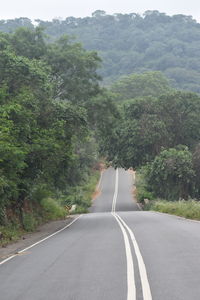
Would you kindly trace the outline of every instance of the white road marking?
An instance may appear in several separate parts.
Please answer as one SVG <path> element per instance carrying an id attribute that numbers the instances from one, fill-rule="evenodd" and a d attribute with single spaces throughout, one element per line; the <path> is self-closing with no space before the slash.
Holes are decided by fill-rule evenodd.
<path id="1" fill-rule="evenodd" d="M 128 236 L 126 232 L 126 231 L 117 217 L 116 212 L 115 214 L 117 195 L 118 197 L 118 184 L 119 178 L 118 173 L 118 169 L 116 169 L 115 189 L 113 197 L 111 213 L 116 220 L 122 232 L 124 240 L 125 246 L 126 255 L 127 265 L 127 300 L 136 300 L 136 291 L 134 275 L 134 270 L 133 259 L 130 244 Z"/>
<path id="2" fill-rule="evenodd" d="M 35 246 L 41 243 L 57 234 L 61 232 L 69 227 L 81 217 L 83 215 L 80 215 L 70 223 L 61 229 L 48 236 L 41 240 L 35 243 L 24 249 L 20 251 L 18 251 L 18 253 L 9 257 L 6 259 L 0 262 L 0 266 L 1 265 L 12 259 L 17 256 L 18 256 L 18 254 L 22 253 Z"/>
<path id="3" fill-rule="evenodd" d="M 117 213 L 116 215 L 119 219 L 125 228 L 126 228 L 130 235 L 135 251 L 135 253 L 137 258 L 139 270 L 141 280 L 143 295 L 143 299 L 146 300 L 152 300 L 152 297 L 149 282 L 148 280 L 146 268 L 144 262 L 138 245 L 132 230 L 129 227 L 124 221 Z"/>
<path id="4" fill-rule="evenodd" d="M 119 179 L 118 181 L 119 176 L 118 173 L 118 169 L 116 169 L 116 175 L 115 184 L 115 188 L 112 204 L 112 212 L 115 212 L 116 208 L 116 202 L 118 194 L 118 183 Z"/>
<path id="5" fill-rule="evenodd" d="M 130 246 L 129 239 L 127 235 L 126 230 L 127 230 L 130 236 L 135 252 L 138 263 L 139 272 L 141 280 L 142 290 L 143 296 L 143 300 L 152 300 L 152 297 L 146 269 L 141 253 L 133 232 L 130 228 L 119 215 L 115 212 L 118 193 L 118 180 L 119 182 L 118 174 L 118 170 L 117 168 L 116 173 L 115 189 L 114 193 L 112 205 L 112 215 L 114 216 L 118 223 L 122 231 L 124 238 L 125 246 L 126 250 L 127 264 L 127 283 L 128 289 L 127 296 L 127 300 L 132 300 L 136 299 L 136 292 L 134 276 L 134 268 L 133 259 Z"/>
<path id="6" fill-rule="evenodd" d="M 127 234 L 124 228 L 121 223 L 118 219 L 115 213 L 112 213 L 119 225 L 123 235 L 124 239 L 126 253 L 127 265 L 127 300 L 136 300 L 136 290 L 134 276 L 134 268 L 132 254 L 129 239 Z"/>

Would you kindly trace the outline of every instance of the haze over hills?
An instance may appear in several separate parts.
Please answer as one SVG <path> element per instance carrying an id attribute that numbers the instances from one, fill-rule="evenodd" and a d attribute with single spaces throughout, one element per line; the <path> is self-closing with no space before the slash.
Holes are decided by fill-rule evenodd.
<path id="1" fill-rule="evenodd" d="M 71 36 L 75 36 L 78 41 L 82 42 L 84 47 L 89 50 L 96 50 L 102 59 L 102 67 L 99 72 L 103 78 L 106 85 L 108 85 L 123 75 L 127 75 L 133 73 L 138 73 L 157 70 L 162 72 L 170 79 L 173 86 L 179 89 L 184 89 L 196 92 L 200 92 L 200 24 L 195 21 L 191 16 L 179 15 L 169 16 L 164 13 L 156 11 L 147 11 L 142 15 L 133 13 L 129 14 L 120 14 L 108 15 L 105 11 L 98 10 L 92 14 L 92 17 L 79 18 L 69 17 L 64 20 L 54 19 L 51 21 L 35 20 L 37 24 L 45 28 L 45 33 L 49 36 L 51 40 L 55 40 L 64 34 Z M 33 28 L 34 26 L 31 20 L 27 18 L 13 19 L 15 20 L 0 20 L 0 30 L 6 32 L 12 32 L 17 28 L 23 26 Z"/>

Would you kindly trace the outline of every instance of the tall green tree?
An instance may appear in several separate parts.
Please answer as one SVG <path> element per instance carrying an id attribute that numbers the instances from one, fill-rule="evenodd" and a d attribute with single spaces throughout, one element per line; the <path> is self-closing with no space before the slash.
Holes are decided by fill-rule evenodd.
<path id="1" fill-rule="evenodd" d="M 54 97 L 60 99 L 64 99 L 71 102 L 76 103 L 83 102 L 94 96 L 98 94 L 99 90 L 99 82 L 100 78 L 96 71 L 99 64 L 100 60 L 96 52 L 87 52 L 80 44 L 76 43 L 75 44 L 71 43 L 68 37 L 62 37 L 59 41 L 49 47 L 48 52 L 47 58 L 47 62 L 52 68 L 51 80 L 54 85 Z"/>
<path id="2" fill-rule="evenodd" d="M 156 196 L 165 199 L 172 200 L 183 199 L 187 200 L 189 196 L 194 195 L 194 185 L 195 173 L 193 169 L 192 160 L 192 155 L 190 151 L 185 147 L 179 147 L 178 149 L 172 148 L 162 151 L 147 168 L 146 178 L 149 188 L 153 191 Z"/>
<path id="3" fill-rule="evenodd" d="M 160 72 L 144 72 L 146 73 L 138 74 L 130 74 L 132 75 L 122 77 L 121 79 L 117 81 L 111 86 L 111 90 L 115 93 L 117 94 L 117 100 L 121 102 L 121 101 L 134 98 L 150 96 L 157 97 L 163 94 L 169 93 L 172 88 L 171 89 L 168 79 Z"/>
<path id="4" fill-rule="evenodd" d="M 200 137 L 200 117 L 200 98 L 197 94 L 182 92 L 174 92 L 155 98 L 151 97 L 141 98 L 137 98 L 124 103 L 122 121 L 117 125 L 116 130 L 118 137 L 116 141 L 113 153 L 113 160 L 117 163 L 126 168 L 140 166 L 154 159 L 160 152 L 162 148 L 166 148 L 175 147 L 180 144 L 188 146 L 191 150 L 199 143 Z M 113 145 L 109 146 L 113 149 Z"/>

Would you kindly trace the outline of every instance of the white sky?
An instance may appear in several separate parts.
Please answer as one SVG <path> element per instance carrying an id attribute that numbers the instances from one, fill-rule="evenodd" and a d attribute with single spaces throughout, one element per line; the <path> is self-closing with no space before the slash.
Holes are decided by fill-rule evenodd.
<path id="1" fill-rule="evenodd" d="M 33 20 L 38 19 L 49 20 L 60 17 L 64 19 L 69 16 L 80 17 L 90 16 L 96 10 L 105 10 L 108 14 L 117 13 L 142 13 L 148 10 L 159 10 L 160 12 L 164 12 L 170 15 L 179 14 L 191 15 L 200 22 L 200 4 L 199 0 L 122 0 L 124 1 L 118 0 L 70 0 L 1 0 L 0 15 L 0 19 L 11 19 L 21 17 L 27 17 Z"/>

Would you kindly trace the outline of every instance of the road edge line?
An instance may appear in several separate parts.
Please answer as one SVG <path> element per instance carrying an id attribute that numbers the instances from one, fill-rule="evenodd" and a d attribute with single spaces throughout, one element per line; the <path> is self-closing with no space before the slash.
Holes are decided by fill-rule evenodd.
<path id="1" fill-rule="evenodd" d="M 8 261 L 12 259 L 20 254 L 41 243 L 57 234 L 63 231 L 69 227 L 81 217 L 83 216 L 81 215 L 80 215 L 76 218 L 70 223 L 61 229 L 46 237 L 41 240 L 40 240 L 37 242 L 27 247 L 22 250 L 18 251 L 17 254 L 15 254 L 11 256 L 0 262 L 0 265 L 2 265 Z"/>
<path id="2" fill-rule="evenodd" d="M 154 213 L 164 215 L 171 217 L 175 217 L 175 218 L 180 220 L 180 219 L 184 221 L 184 220 L 187 221 L 196 223 L 200 223 L 200 220 L 191 219 L 177 215 L 172 214 L 168 213 L 162 212 L 151 210 L 148 211 L 147 209 L 146 212 Z"/>
<path id="3" fill-rule="evenodd" d="M 115 185 L 115 189 L 113 197 L 111 212 L 114 213 L 116 209 L 116 202 L 118 194 L 118 188 L 119 174 L 118 167 L 116 170 Z"/>

